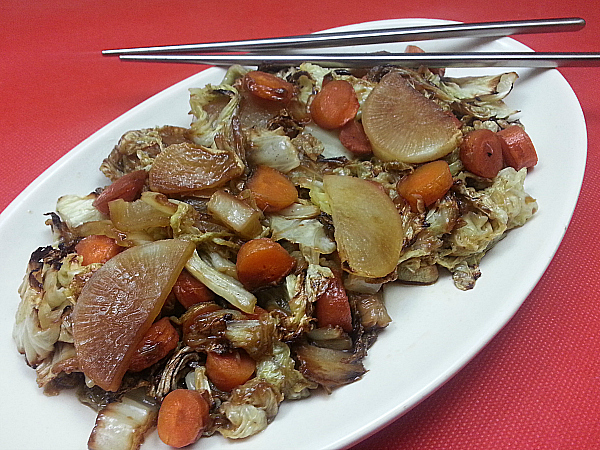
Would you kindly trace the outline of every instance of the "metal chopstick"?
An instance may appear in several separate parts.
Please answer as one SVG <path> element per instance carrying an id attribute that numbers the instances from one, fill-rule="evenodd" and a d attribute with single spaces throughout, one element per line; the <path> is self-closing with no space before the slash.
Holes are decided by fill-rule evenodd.
<path id="1" fill-rule="evenodd" d="M 373 53 L 369 54 L 359 53 L 316 54 L 298 53 L 284 55 L 278 54 L 273 55 L 259 54 L 227 55 L 121 55 L 120 59 L 153 62 L 190 63 L 210 65 L 225 66 L 236 64 L 251 66 L 257 66 L 262 64 L 287 66 L 307 62 L 318 64 L 324 67 L 333 68 L 345 68 L 368 67 L 387 64 L 406 67 L 413 67 L 421 65 L 432 67 L 525 67 L 538 68 L 575 67 L 587 67 L 600 66 L 600 52 L 560 52 L 556 53 L 546 52 L 467 52 L 465 53 Z"/>
<path id="2" fill-rule="evenodd" d="M 426 40 L 445 38 L 468 37 L 495 37 L 519 34 L 544 33 L 581 30 L 585 25 L 585 20 L 581 18 L 556 18 L 554 19 L 526 20 L 495 22 L 465 23 L 421 26 L 399 28 L 321 33 L 306 35 L 222 42 L 162 46 L 104 50 L 103 55 L 171 53 L 194 52 L 198 53 L 209 52 L 233 52 L 318 47 L 330 47 Z"/>

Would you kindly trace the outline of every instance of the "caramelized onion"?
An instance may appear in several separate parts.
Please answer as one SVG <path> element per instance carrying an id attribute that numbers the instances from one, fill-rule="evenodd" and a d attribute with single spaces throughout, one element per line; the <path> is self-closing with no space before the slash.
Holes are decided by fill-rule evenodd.
<path id="1" fill-rule="evenodd" d="M 356 355 L 344 351 L 318 347 L 310 344 L 304 344 L 295 348 L 297 358 L 300 362 L 300 372 L 308 379 L 316 382 L 328 389 L 333 388 L 353 382 L 363 376 L 366 371 L 360 359 Z"/>

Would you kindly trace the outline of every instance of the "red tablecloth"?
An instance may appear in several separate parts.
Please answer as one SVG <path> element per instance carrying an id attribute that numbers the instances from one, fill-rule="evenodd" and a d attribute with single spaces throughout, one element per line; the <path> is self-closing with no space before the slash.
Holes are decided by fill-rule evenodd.
<path id="1" fill-rule="evenodd" d="M 45 1 L 3 0 L 0 6 L 0 121 L 2 161 L 0 168 L 0 210 L 4 209 L 29 183 L 76 144 L 141 101 L 200 70 L 197 66 L 175 65 L 129 64 L 101 57 L 99 51 L 104 48 L 238 39 L 307 33 L 344 24 L 383 19 L 411 17 L 441 18 L 468 22 L 498 20 L 581 16 L 589 22 L 580 33 L 529 35 L 516 38 L 538 51 L 600 51 L 600 7 L 586 0 L 518 0 L 461 2 L 451 1 L 411 2 L 404 0 L 331 0 L 324 2 L 253 0 L 226 3 L 195 0 L 167 0 L 82 2 L 77 0 Z M 547 271 L 515 317 L 479 355 L 445 385 L 411 411 L 371 437 L 356 445 L 354 449 L 585 449 L 600 448 L 600 284 L 597 263 L 600 258 L 600 247 L 595 240 L 600 219 L 598 195 L 600 188 L 600 100 L 597 68 L 570 68 L 561 70 L 578 96 L 586 118 L 589 136 L 589 155 L 580 199 L 564 240 Z M 569 158 L 569 148 L 557 149 Z"/>

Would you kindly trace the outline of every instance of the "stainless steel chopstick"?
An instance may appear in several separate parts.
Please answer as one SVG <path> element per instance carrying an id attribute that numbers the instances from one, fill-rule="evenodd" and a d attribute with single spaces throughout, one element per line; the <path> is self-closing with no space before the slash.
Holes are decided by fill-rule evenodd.
<path id="1" fill-rule="evenodd" d="M 221 55 L 120 55 L 120 59 L 127 60 L 154 62 L 189 63 L 223 66 L 237 64 L 249 66 L 256 66 L 265 64 L 286 66 L 307 62 L 315 63 L 327 68 L 345 68 L 370 67 L 386 64 L 407 67 L 413 67 L 421 65 L 432 67 L 527 67 L 538 68 L 575 67 L 587 67 L 600 66 L 600 52 L 561 52 L 557 53 L 543 52 L 467 52 L 465 53 L 355 53 L 317 54 L 297 53 L 284 55 L 278 54 L 273 55 L 261 54 Z"/>
<path id="2" fill-rule="evenodd" d="M 439 39 L 444 38 L 469 37 L 495 37 L 519 34 L 544 33 L 581 30 L 585 25 L 585 20 L 581 18 L 557 18 L 553 19 L 525 20 L 494 22 L 466 23 L 420 26 L 385 29 L 322 33 L 305 35 L 234 41 L 177 45 L 104 50 L 103 55 L 149 54 L 160 53 L 176 53 L 233 52 L 318 47 L 331 47 Z"/>

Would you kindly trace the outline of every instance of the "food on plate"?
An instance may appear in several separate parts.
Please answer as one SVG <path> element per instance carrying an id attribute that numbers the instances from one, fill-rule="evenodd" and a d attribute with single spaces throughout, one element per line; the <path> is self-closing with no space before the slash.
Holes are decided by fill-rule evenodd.
<path id="1" fill-rule="evenodd" d="M 362 113 L 362 120 L 366 134 L 372 144 L 374 155 L 383 161 L 396 161 L 410 163 L 422 163 L 442 158 L 455 149 L 462 135 L 460 128 L 461 122 L 453 115 L 412 87 L 402 74 L 392 71 L 383 76 L 365 101 Z"/>
<path id="2" fill-rule="evenodd" d="M 307 63 L 294 67 L 249 69 L 231 66 L 221 83 L 189 90 L 193 119 L 189 127 L 166 126 L 126 131 L 99 168 L 110 182 L 91 193 L 68 193 L 59 198 L 47 221 L 56 241 L 33 252 L 22 284 L 13 335 L 19 351 L 36 371 L 38 385 L 51 395 L 65 388 L 76 388 L 81 401 L 99 411 L 88 445 L 92 449 L 138 449 L 148 431 L 156 427 L 161 440 L 172 447 L 181 447 L 217 433 L 231 439 L 245 439 L 265 429 L 276 417 L 281 401 L 303 399 L 319 388 L 328 392 L 364 377 L 367 351 L 391 320 L 385 306 L 383 289 L 387 283 L 430 284 L 447 275 L 460 290 L 472 289 L 480 275 L 479 261 L 509 230 L 524 224 L 537 210 L 537 202 L 523 190 L 527 170 L 538 162 L 534 146 L 511 109 L 503 101 L 518 76 L 512 73 L 481 77 L 451 78 L 444 71 L 383 66 L 366 70 L 330 69 Z"/>

